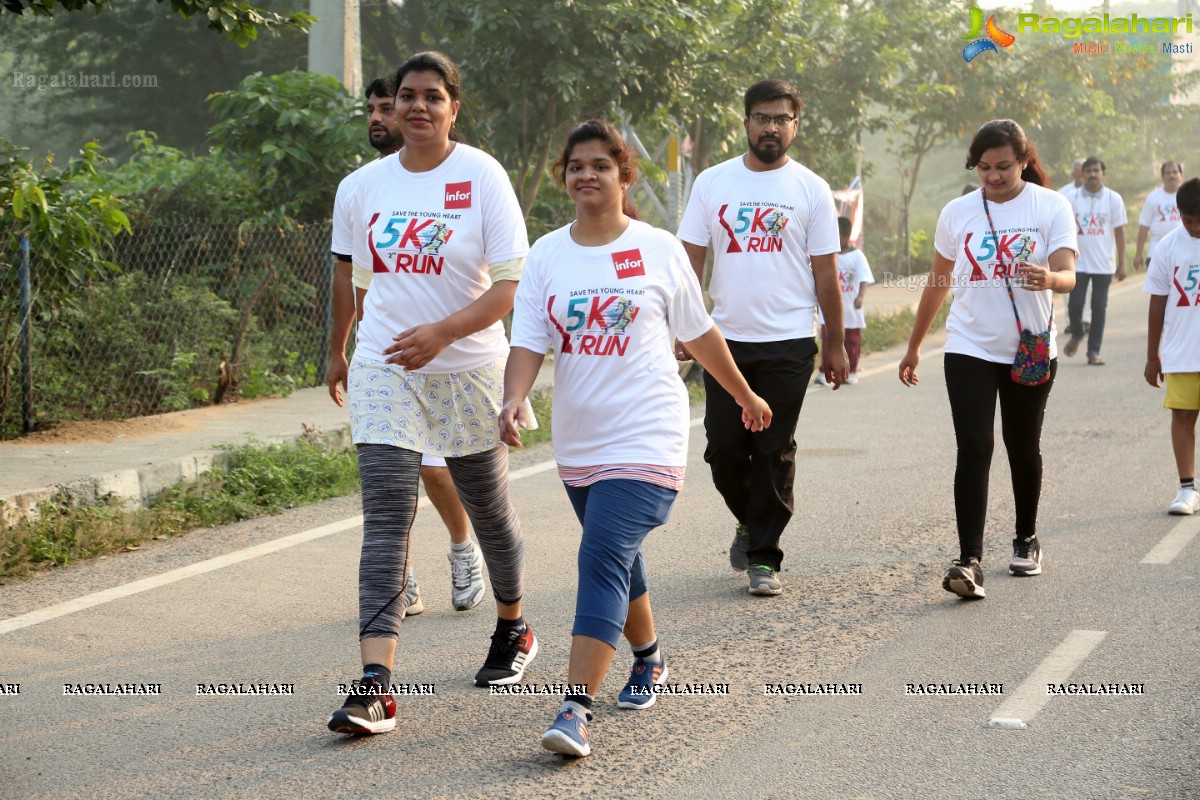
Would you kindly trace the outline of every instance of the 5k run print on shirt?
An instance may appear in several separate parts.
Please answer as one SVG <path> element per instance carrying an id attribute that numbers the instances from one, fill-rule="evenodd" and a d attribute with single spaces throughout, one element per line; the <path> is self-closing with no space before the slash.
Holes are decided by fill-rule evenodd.
<path id="1" fill-rule="evenodd" d="M 371 251 L 374 273 L 441 274 L 445 261 L 440 251 L 449 243 L 454 231 L 450 226 L 451 219 L 425 218 L 404 214 L 394 214 L 380 226 L 381 213 L 375 213 L 369 222 L 368 243 Z M 389 267 L 381 251 L 395 250 L 395 269 Z"/>
<path id="2" fill-rule="evenodd" d="M 1016 264 L 1029 262 L 1037 245 L 1030 235 L 1021 233 L 1006 234 L 997 234 L 995 238 L 989 233 L 983 235 L 973 247 L 972 242 L 975 232 L 966 233 L 963 243 L 963 251 L 971 266 L 970 283 L 1005 277 L 1006 269 L 1009 277 L 1013 276 Z M 995 260 L 990 276 L 984 273 L 981 263 Z"/>
<path id="3" fill-rule="evenodd" d="M 735 213 L 729 213 L 730 206 L 726 204 L 719 207 L 718 218 L 721 226 L 727 233 L 729 237 L 726 253 L 753 252 L 768 253 L 784 251 L 782 234 L 789 220 L 782 209 L 773 207 L 758 207 L 746 205 L 739 206 Z"/>
<path id="4" fill-rule="evenodd" d="M 558 295 L 551 295 L 547 302 L 547 313 L 551 322 L 562 338 L 561 354 L 569 354 L 624 357 L 628 348 L 630 327 L 638 316 L 639 307 L 625 295 L 642 295 L 644 290 L 622 290 L 608 287 L 574 291 L 566 304 L 565 319 L 559 320 L 553 311 Z"/>

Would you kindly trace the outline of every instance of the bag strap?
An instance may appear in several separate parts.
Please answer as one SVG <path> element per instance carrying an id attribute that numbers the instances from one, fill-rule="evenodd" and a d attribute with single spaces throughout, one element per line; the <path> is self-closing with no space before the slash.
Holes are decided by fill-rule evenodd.
<path id="1" fill-rule="evenodd" d="M 1020 320 L 1008 274 L 1008 270 L 1000 254 L 1000 244 L 990 214 L 990 210 L 986 194 L 986 187 L 981 187 L 981 192 L 986 217 L 993 240 L 993 244 L 996 249 L 997 260 L 1001 267 L 1011 305 L 1013 310 L 1019 337 L 1023 332 L 1023 327 Z M 1050 328 L 1053 323 L 1053 303 L 1052 301 L 1050 316 Z"/>

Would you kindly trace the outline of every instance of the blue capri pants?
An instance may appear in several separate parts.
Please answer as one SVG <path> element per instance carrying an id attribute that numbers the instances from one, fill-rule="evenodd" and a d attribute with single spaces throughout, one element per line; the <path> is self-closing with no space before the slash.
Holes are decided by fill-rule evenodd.
<path id="1" fill-rule="evenodd" d="M 649 532 L 665 523 L 678 491 L 639 480 L 615 479 L 599 481 L 589 486 L 564 486 L 583 529 L 578 555 L 578 581 L 576 613 L 572 634 L 588 636 L 606 642 L 615 649 L 621 637 L 626 620 L 630 601 L 639 598 L 648 591 L 648 578 L 641 546 Z"/>

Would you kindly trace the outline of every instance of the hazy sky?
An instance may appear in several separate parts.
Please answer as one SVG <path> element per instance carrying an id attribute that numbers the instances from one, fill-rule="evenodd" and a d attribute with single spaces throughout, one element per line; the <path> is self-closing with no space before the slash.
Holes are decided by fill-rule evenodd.
<path id="1" fill-rule="evenodd" d="M 1056 10 L 1087 11 L 1102 8 L 1102 0 L 1050 0 L 1049 5 Z M 1147 0 L 1140 2 L 1136 0 L 1116 0 L 1110 3 L 1110 7 L 1131 8 L 1135 10 L 1140 7 L 1154 5 L 1163 5 L 1159 3 L 1152 3 Z M 1011 0 L 1004 5 L 1012 6 Z"/>

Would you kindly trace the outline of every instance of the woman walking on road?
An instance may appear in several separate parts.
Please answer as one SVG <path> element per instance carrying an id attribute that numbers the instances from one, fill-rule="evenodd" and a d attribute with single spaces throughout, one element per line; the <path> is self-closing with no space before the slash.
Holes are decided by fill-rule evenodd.
<path id="1" fill-rule="evenodd" d="M 1047 180 L 1034 148 L 1019 125 L 1011 120 L 992 120 L 980 128 L 970 145 L 966 167 L 977 171 L 983 188 L 949 202 L 941 212 L 936 229 L 934 263 L 920 302 L 906 354 L 899 365 L 899 379 L 907 386 L 916 386 L 921 344 L 948 292 L 955 292 L 946 328 L 944 370 L 957 443 L 954 495 L 960 555 L 944 576 L 943 588 L 963 598 L 984 598 L 983 546 L 996 402 L 999 398 L 1003 437 L 1010 465 L 1016 510 L 1015 531 L 1009 573 L 1020 577 L 1042 574 L 1042 547 L 1035 530 L 1042 482 L 1041 428 L 1057 365 L 1053 317 L 1053 293 L 1068 293 L 1075 284 L 1074 264 L 1077 253 L 1076 228 L 1070 204 L 1061 194 L 1045 188 Z M 1038 385 L 1018 384 L 1011 375 L 1022 328 L 1038 334 L 1048 330 L 1048 377 Z"/>
<path id="2" fill-rule="evenodd" d="M 413 55 L 396 71 L 396 113 L 405 144 L 399 153 L 369 165 L 356 185 L 342 240 L 353 242 L 353 261 L 374 273 L 349 374 L 351 418 L 363 491 L 364 530 L 359 572 L 360 653 L 364 674 L 326 724 L 336 733 L 382 733 L 394 729 L 396 705 L 390 693 L 391 673 L 404 608 L 406 568 L 422 453 L 443 457 L 474 528 L 488 569 L 499 617 L 486 660 L 474 678 L 477 686 L 517 682 L 537 652 L 537 640 L 522 616 L 524 549 L 520 524 L 508 497 L 507 447 L 500 441 L 499 416 L 507 347 L 500 318 L 510 310 L 528 246 L 522 215 L 506 172 L 493 158 L 461 142 L 453 129 L 459 108 L 460 80 L 456 67 L 443 53 L 429 52 Z"/>
<path id="3" fill-rule="evenodd" d="M 637 174 L 634 160 L 618 131 L 608 123 L 593 119 L 577 127 L 569 136 L 556 172 L 577 210 L 576 221 L 541 238 L 531 250 L 516 301 L 501 423 L 504 441 L 520 447 L 519 410 L 550 347 L 555 351 L 554 451 L 560 475 L 583 530 L 578 555 L 579 580 L 568 682 L 581 690 L 568 696 L 541 742 L 550 751 L 576 757 L 590 754 L 588 724 L 595 698 L 623 632 L 635 656 L 629 680 L 617 698 L 619 708 L 646 709 L 655 703 L 654 688 L 669 676 L 654 630 L 642 544 L 650 531 L 664 524 L 683 481 L 688 439 L 688 399 L 672 354 L 672 337 L 677 337 L 741 406 L 744 426 L 755 432 L 770 425 L 771 413 L 765 402 L 752 392 L 735 365 L 723 338 L 704 308 L 701 292 L 682 246 L 674 236 L 632 218 L 626 192 Z"/>

